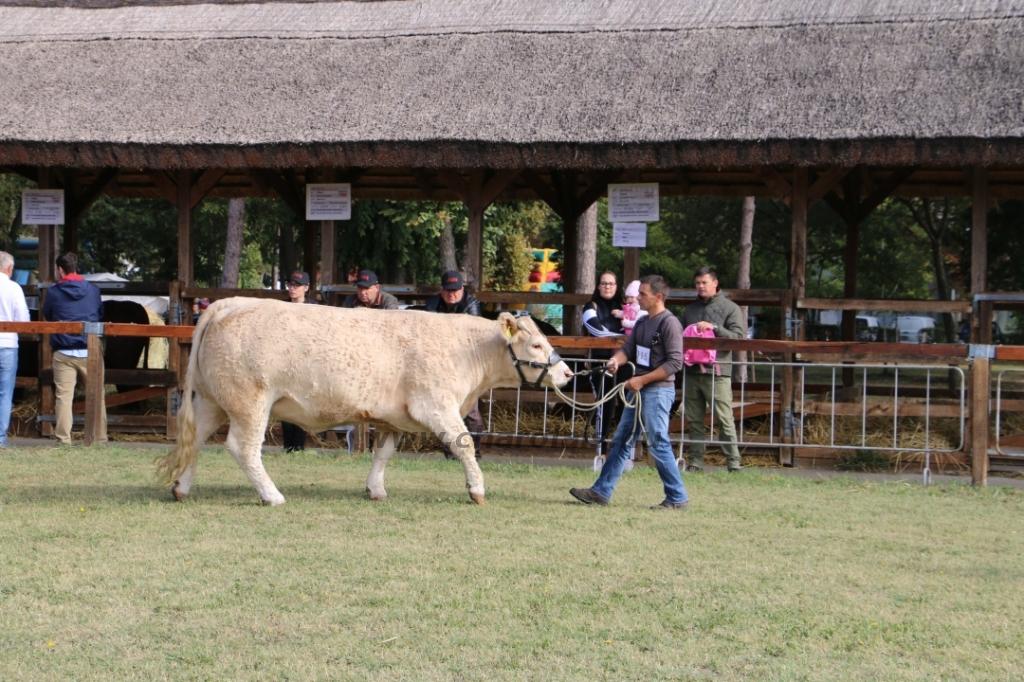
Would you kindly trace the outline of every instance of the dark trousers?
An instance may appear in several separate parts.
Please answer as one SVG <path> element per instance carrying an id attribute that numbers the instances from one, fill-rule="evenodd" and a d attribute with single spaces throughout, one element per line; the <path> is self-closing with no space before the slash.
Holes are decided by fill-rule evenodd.
<path id="1" fill-rule="evenodd" d="M 297 425 L 281 421 L 284 451 L 290 452 L 304 449 L 307 434 L 302 428 Z"/>
<path id="2" fill-rule="evenodd" d="M 481 459 L 481 437 L 479 434 L 484 430 L 484 423 L 479 408 L 479 401 L 477 401 L 469 412 L 464 418 L 464 423 L 467 429 L 472 435 L 472 439 L 475 451 L 476 459 Z M 443 444 L 443 451 L 447 459 L 454 459 L 455 457 L 450 448 Z"/>
<path id="3" fill-rule="evenodd" d="M 613 433 L 622 411 L 622 405 L 620 400 L 616 398 L 604 404 L 596 410 L 594 417 L 594 430 L 601 443 L 601 454 L 608 454 L 610 447 L 610 439 L 609 434 Z M 620 368 L 614 377 L 599 372 L 591 375 L 591 381 L 594 392 L 595 398 L 600 399 L 615 388 L 616 384 L 624 382 L 630 378 L 631 373 L 628 367 Z"/>

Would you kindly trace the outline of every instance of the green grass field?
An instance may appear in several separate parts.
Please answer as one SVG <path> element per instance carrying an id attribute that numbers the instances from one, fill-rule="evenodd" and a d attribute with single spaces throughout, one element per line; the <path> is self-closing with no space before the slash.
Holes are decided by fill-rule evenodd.
<path id="1" fill-rule="evenodd" d="M 0 452 L 0 679 L 5 680 L 901 680 L 1014 680 L 1024 678 L 1024 491 L 845 480 L 813 481 L 755 471 L 687 477 L 693 508 L 680 514 L 647 510 L 662 498 L 657 474 L 643 466 L 626 475 L 610 508 L 584 507 L 567 496 L 567 488 L 592 483 L 591 471 L 484 464 L 489 505 L 470 504 L 459 466 L 436 460 L 394 460 L 388 469 L 389 502 L 375 505 L 362 497 L 370 458 L 306 454 L 268 457 L 268 469 L 289 502 L 281 508 L 264 508 L 226 451 L 204 452 L 192 500 L 179 505 L 153 480 L 152 451 L 115 448 L 10 449 Z"/>

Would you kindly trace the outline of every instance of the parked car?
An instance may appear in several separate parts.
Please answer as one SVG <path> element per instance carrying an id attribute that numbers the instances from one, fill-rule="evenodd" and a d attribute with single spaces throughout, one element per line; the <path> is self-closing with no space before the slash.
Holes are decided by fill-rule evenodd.
<path id="1" fill-rule="evenodd" d="M 933 318 L 921 316 L 902 316 L 897 318 L 897 327 L 898 341 L 901 343 L 928 343 L 934 340 L 935 330 L 935 321 Z"/>
<path id="2" fill-rule="evenodd" d="M 756 316 L 748 316 L 747 321 L 747 339 L 756 339 L 757 320 Z"/>
<path id="3" fill-rule="evenodd" d="M 864 315 L 856 315 L 856 324 L 855 337 L 858 342 L 875 342 L 879 341 L 880 331 L 880 325 L 877 317 Z"/>

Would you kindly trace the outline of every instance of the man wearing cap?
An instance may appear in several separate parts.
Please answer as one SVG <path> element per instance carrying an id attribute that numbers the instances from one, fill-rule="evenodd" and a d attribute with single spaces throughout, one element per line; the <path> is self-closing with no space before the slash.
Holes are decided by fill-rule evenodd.
<path id="1" fill-rule="evenodd" d="M 310 278 L 307 272 L 301 271 L 295 271 L 290 276 L 286 284 L 287 293 L 291 302 L 295 303 L 316 304 L 316 301 L 308 298 L 308 294 L 310 287 Z M 301 451 L 305 449 L 306 433 L 300 426 L 282 420 L 282 437 L 284 452 L 290 452 Z"/>
<path id="2" fill-rule="evenodd" d="M 465 292 L 461 274 L 456 271 L 446 271 L 442 276 L 442 289 L 440 293 L 427 299 L 425 309 L 429 312 L 452 313 L 459 313 L 480 316 L 480 301 L 473 296 Z"/>
<path id="3" fill-rule="evenodd" d="M 359 306 L 374 309 L 399 310 L 398 300 L 392 295 L 382 291 L 376 274 L 370 270 L 363 270 L 359 272 L 356 282 L 357 293 L 349 295 L 342 304 L 342 308 L 355 308 Z"/>
<path id="4" fill-rule="evenodd" d="M 456 271 L 447 271 L 442 274 L 442 289 L 440 293 L 427 299 L 425 306 L 425 311 L 448 314 L 467 314 L 480 317 L 480 301 L 473 296 L 465 292 L 461 274 Z M 484 425 L 477 401 L 464 419 L 464 423 L 472 435 L 477 460 L 481 458 L 481 438 L 479 434 L 483 431 Z M 450 449 L 442 445 L 446 459 L 455 459 Z"/>

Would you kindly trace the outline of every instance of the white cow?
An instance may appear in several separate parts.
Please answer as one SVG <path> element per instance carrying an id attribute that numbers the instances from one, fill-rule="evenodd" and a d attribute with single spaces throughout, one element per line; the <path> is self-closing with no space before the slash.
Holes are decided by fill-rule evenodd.
<path id="1" fill-rule="evenodd" d="M 195 474 L 199 448 L 225 421 L 231 421 L 226 445 L 266 505 L 279 505 L 286 501 L 266 472 L 260 454 L 266 428 L 271 417 L 295 423 L 312 432 L 343 424 L 368 423 L 378 427 L 373 461 L 366 485 L 371 500 L 385 500 L 384 468 L 396 445 L 397 432 L 431 431 L 439 436 L 461 460 L 470 496 L 477 504 L 484 504 L 484 481 L 462 418 L 481 395 L 494 387 L 516 387 L 527 381 L 562 386 L 573 376 L 531 319 L 502 314 L 496 322 L 467 315 L 445 315 L 414 311 L 386 311 L 301 305 L 247 298 L 232 298 L 215 302 L 203 315 L 195 331 L 178 423 L 178 445 L 160 462 L 159 471 L 175 483 L 172 492 L 179 501 L 188 496 Z"/>

